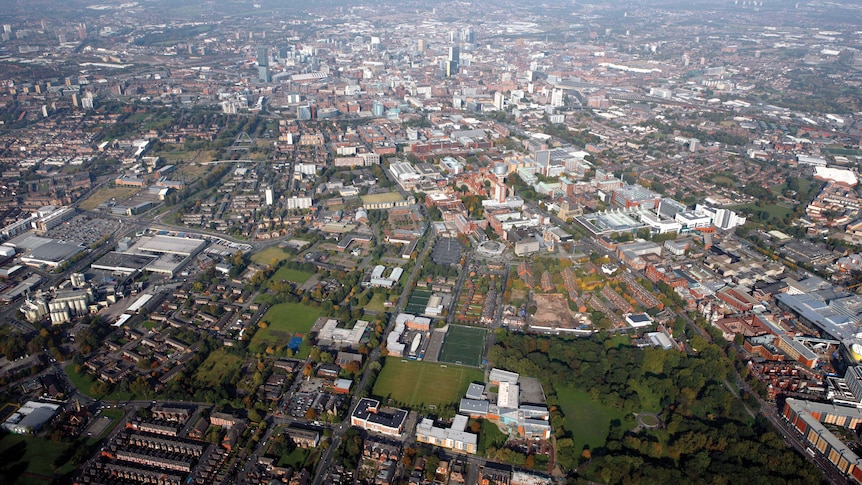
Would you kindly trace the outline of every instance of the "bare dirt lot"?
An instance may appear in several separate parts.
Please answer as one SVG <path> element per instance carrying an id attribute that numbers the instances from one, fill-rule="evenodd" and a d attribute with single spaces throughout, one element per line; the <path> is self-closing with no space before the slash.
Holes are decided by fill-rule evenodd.
<path id="1" fill-rule="evenodd" d="M 533 303 L 537 308 L 536 314 L 531 317 L 530 321 L 531 325 L 542 326 L 572 328 L 576 325 L 572 314 L 568 307 L 567 300 L 564 295 L 557 293 L 547 293 L 545 294 L 533 294 Z"/>

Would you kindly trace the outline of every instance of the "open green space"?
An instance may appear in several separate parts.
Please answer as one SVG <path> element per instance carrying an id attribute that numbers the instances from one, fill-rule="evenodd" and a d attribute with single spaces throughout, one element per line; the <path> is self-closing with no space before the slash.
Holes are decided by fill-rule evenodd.
<path id="1" fill-rule="evenodd" d="M 319 309 L 299 303 L 281 303 L 271 307 L 263 317 L 261 321 L 266 322 L 267 327 L 259 329 L 255 334 L 250 344 L 250 349 L 254 352 L 262 352 L 268 347 L 275 347 L 280 348 L 286 345 L 293 334 L 299 333 L 304 334 L 310 331 L 316 319 L 321 315 Z"/>
<path id="2" fill-rule="evenodd" d="M 360 197 L 363 203 L 364 204 L 385 203 L 389 203 L 396 202 L 404 200 L 402 196 L 397 192 L 390 192 L 388 193 L 382 193 L 378 194 L 366 195 Z"/>
<path id="3" fill-rule="evenodd" d="M 271 304 L 275 301 L 275 297 L 271 294 L 266 293 L 262 293 L 254 296 L 253 302 L 259 305 L 266 304 Z"/>
<path id="4" fill-rule="evenodd" d="M 787 215 L 793 214 L 792 210 L 786 207 L 776 204 L 765 205 L 762 207 L 757 207 L 754 203 L 744 204 L 729 207 L 734 210 L 747 210 L 754 213 L 754 217 L 748 219 L 755 222 L 759 221 L 766 222 L 762 216 L 758 216 L 758 214 L 762 213 L 766 215 L 768 219 L 782 220 Z"/>
<path id="5" fill-rule="evenodd" d="M 469 327 L 456 325 L 450 325 L 444 340 L 441 352 L 438 360 L 442 362 L 447 362 L 477 367 L 481 364 L 487 332 L 484 328 Z"/>
<path id="6" fill-rule="evenodd" d="M 797 193 L 795 197 L 796 200 L 802 202 L 806 202 L 810 200 L 814 197 L 816 191 L 820 189 L 822 182 L 814 183 L 816 182 L 804 177 L 795 177 L 794 180 Z M 781 194 L 788 188 L 788 181 L 783 182 L 783 183 L 775 185 L 770 188 L 771 192 L 776 195 Z"/>
<path id="7" fill-rule="evenodd" d="M 206 174 L 213 169 L 214 165 L 210 165 L 205 163 L 215 160 L 216 152 L 214 151 L 202 151 L 196 153 L 193 158 L 195 159 L 196 163 L 183 163 L 179 165 L 176 173 L 188 179 L 196 180 Z"/>
<path id="8" fill-rule="evenodd" d="M 728 186 L 733 186 L 735 183 L 735 181 L 728 177 L 724 175 L 718 175 L 718 174 L 711 177 L 710 181 L 715 184 L 720 184 Z"/>
<path id="9" fill-rule="evenodd" d="M 386 298 L 386 294 L 382 293 L 376 293 L 365 307 L 367 310 L 379 312 L 384 312 L 388 309 L 385 306 Z"/>
<path id="10" fill-rule="evenodd" d="M 373 394 L 385 400 L 391 399 L 402 405 L 412 407 L 427 405 L 443 406 L 459 402 L 471 382 L 483 382 L 484 375 L 481 370 L 457 365 L 404 360 L 396 357 L 386 357 L 381 371 L 374 385 Z"/>
<path id="11" fill-rule="evenodd" d="M 631 346 L 631 338 L 625 334 L 621 334 L 610 337 L 605 343 L 606 348 L 618 348 L 626 346 Z"/>
<path id="12" fill-rule="evenodd" d="M 79 207 L 84 210 L 92 210 L 98 207 L 99 205 L 112 199 L 117 199 L 118 202 L 123 201 L 131 197 L 141 189 L 137 187 L 117 187 L 107 186 L 99 189 L 84 201 L 79 204 Z"/>
<path id="13" fill-rule="evenodd" d="M 260 251 L 251 256 L 251 260 L 258 264 L 267 265 L 271 264 L 275 259 L 276 264 L 284 260 L 291 258 L 291 254 L 276 246 L 271 246 Z"/>
<path id="14" fill-rule="evenodd" d="M 655 412 L 657 413 L 661 411 L 661 405 L 658 397 L 644 381 L 636 380 L 632 380 L 627 384 L 637 392 L 641 407 L 641 411 L 648 412 Z"/>
<path id="15" fill-rule="evenodd" d="M 195 375 L 195 380 L 203 385 L 214 387 L 220 386 L 224 382 L 227 375 L 232 372 L 240 368 L 243 360 L 239 357 L 228 353 L 223 350 L 217 350 L 210 353 L 206 360 L 199 367 Z"/>
<path id="16" fill-rule="evenodd" d="M 56 460 L 66 451 L 69 445 L 64 443 L 58 443 L 45 439 L 32 436 L 9 434 L 0 439 L 0 459 L 2 463 L 0 467 L 0 482 L 7 484 L 48 484 L 53 483 L 52 471 Z"/>
<path id="17" fill-rule="evenodd" d="M 561 409 L 565 415 L 565 428 L 573 434 L 574 450 L 579 453 L 586 445 L 592 450 L 603 447 L 606 442 L 610 428 L 611 421 L 615 419 L 624 420 L 626 415 L 620 410 L 605 405 L 599 401 L 592 399 L 588 392 L 570 388 L 556 388 L 557 394 Z"/>
<path id="18" fill-rule="evenodd" d="M 273 275 L 270 279 L 270 281 L 290 281 L 298 284 L 302 284 L 309 280 L 313 274 L 308 272 L 298 270 L 285 267 L 280 267 Z"/>

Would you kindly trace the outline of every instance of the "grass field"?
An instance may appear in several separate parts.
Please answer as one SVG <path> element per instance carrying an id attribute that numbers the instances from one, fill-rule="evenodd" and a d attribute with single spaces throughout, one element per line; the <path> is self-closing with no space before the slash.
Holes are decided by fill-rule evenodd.
<path id="1" fill-rule="evenodd" d="M 242 364 L 242 359 L 237 356 L 229 354 L 222 350 L 217 350 L 210 353 L 206 360 L 200 366 L 195 374 L 195 380 L 200 383 L 204 383 L 214 387 L 222 385 L 227 375 L 231 372 L 239 368 Z"/>
<path id="2" fill-rule="evenodd" d="M 599 402 L 592 399 L 588 393 L 580 390 L 568 388 L 557 388 L 557 394 L 560 405 L 565 416 L 565 422 L 564 427 L 573 434 L 574 448 L 579 454 L 586 444 L 593 450 L 604 446 L 610 429 L 610 422 L 615 419 L 624 420 L 625 416 L 622 411 L 608 407 Z"/>
<path id="3" fill-rule="evenodd" d="M 473 382 L 482 382 L 484 377 L 483 372 L 477 369 L 451 365 L 414 361 L 408 361 L 393 357 L 387 357 L 373 388 L 373 394 L 383 399 L 385 404 L 387 399 L 392 399 L 406 406 L 414 407 L 424 405 L 435 405 L 440 406 L 458 402 L 464 395 L 469 384 Z"/>
<path id="4" fill-rule="evenodd" d="M 261 320 L 267 323 L 267 328 L 258 329 L 250 343 L 250 349 L 255 352 L 261 352 L 270 346 L 280 348 L 286 346 L 292 336 L 298 333 L 304 334 L 309 332 L 315 321 L 320 315 L 319 309 L 298 303 L 282 303 L 272 306 Z"/>
<path id="5" fill-rule="evenodd" d="M 84 201 L 80 203 L 80 208 L 84 210 L 93 210 L 101 204 L 112 199 L 117 199 L 119 202 L 125 200 L 137 193 L 141 189 L 137 187 L 103 187 L 94 193 Z"/>
<path id="6" fill-rule="evenodd" d="M 641 406 L 641 410 L 645 412 L 655 412 L 657 413 L 661 411 L 661 406 L 658 398 L 648 385 L 641 381 L 629 382 L 630 385 L 638 394 Z"/>
<path id="7" fill-rule="evenodd" d="M 274 296 L 270 294 L 262 293 L 254 297 L 254 303 L 259 304 L 272 304 L 274 300 Z"/>
<path id="8" fill-rule="evenodd" d="M 285 267 L 280 267 L 273 275 L 270 279 L 270 281 L 281 281 L 283 280 L 297 283 L 298 284 L 303 284 L 314 275 L 311 273 Z"/>
<path id="9" fill-rule="evenodd" d="M 280 248 L 276 246 L 271 246 L 251 256 L 251 260 L 257 264 L 268 265 L 274 260 L 278 262 L 291 258 L 291 255 Z"/>
<path id="10" fill-rule="evenodd" d="M 761 208 L 756 207 L 756 205 L 752 203 L 753 204 L 744 204 L 730 207 L 731 209 L 736 210 L 748 209 L 754 211 L 762 211 L 768 214 L 770 218 L 777 220 L 781 220 L 786 216 L 793 213 L 793 211 L 780 205 L 774 204 L 766 205 Z M 755 217 L 751 217 L 750 220 L 757 221 L 759 220 Z"/>
<path id="11" fill-rule="evenodd" d="M 386 299 L 386 295 L 382 293 L 376 293 L 372 298 L 366 306 L 367 311 L 368 310 L 380 312 L 385 312 L 387 308 L 386 308 L 384 304 L 387 300 Z"/>
<path id="12" fill-rule="evenodd" d="M 709 180 L 715 184 L 724 184 L 728 186 L 733 186 L 736 182 L 730 178 L 726 176 L 722 175 L 715 175 Z"/>
<path id="13" fill-rule="evenodd" d="M 55 461 L 65 452 L 69 445 L 56 443 L 49 440 L 31 436 L 19 435 L 6 435 L 0 442 L 0 455 L 3 461 L 0 477 L 3 483 L 12 484 L 49 484 L 53 482 L 51 470 Z M 21 475 L 27 473 L 26 477 Z"/>
<path id="14" fill-rule="evenodd" d="M 385 203 L 396 202 L 404 200 L 402 196 L 397 192 L 390 192 L 386 193 L 361 196 L 362 204 L 379 203 Z"/>
<path id="15" fill-rule="evenodd" d="M 487 331 L 482 328 L 468 327 L 456 325 L 450 325 L 444 341 L 440 355 L 438 359 L 441 362 L 448 362 L 477 367 L 481 364 L 482 360 Z"/>

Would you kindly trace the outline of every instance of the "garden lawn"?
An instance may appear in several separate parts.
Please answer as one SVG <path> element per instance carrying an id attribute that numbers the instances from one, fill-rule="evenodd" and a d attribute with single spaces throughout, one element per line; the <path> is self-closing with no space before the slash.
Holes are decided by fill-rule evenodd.
<path id="1" fill-rule="evenodd" d="M 296 470 L 301 470 L 305 465 L 307 460 L 311 453 L 311 449 L 296 447 L 291 453 L 281 456 L 278 462 L 278 466 L 282 467 L 289 466 Z"/>
<path id="2" fill-rule="evenodd" d="M 480 456 L 484 456 L 489 448 L 501 449 L 509 437 L 499 429 L 497 425 L 483 418 L 480 422 L 481 426 L 477 444 L 477 451 Z"/>
<path id="3" fill-rule="evenodd" d="M 240 368 L 243 361 L 240 357 L 230 354 L 222 350 L 217 350 L 210 353 L 206 360 L 199 367 L 195 375 L 196 381 L 207 384 L 212 387 L 217 387 L 223 384 L 227 375 L 232 372 Z"/>
<path id="4" fill-rule="evenodd" d="M 395 357 L 387 357 L 373 388 L 373 394 L 385 400 L 391 399 L 406 406 L 415 407 L 426 405 L 443 406 L 459 402 L 471 382 L 483 382 L 484 375 L 482 370 L 449 364 L 434 363 L 417 361 L 408 361 Z"/>
<path id="5" fill-rule="evenodd" d="M 578 454 L 586 444 L 593 451 L 605 445 L 610 428 L 611 421 L 615 419 L 624 420 L 625 412 L 606 406 L 600 402 L 592 399 L 587 392 L 570 388 L 557 388 L 557 396 L 562 410 L 565 415 L 565 422 L 564 427 L 573 434 L 574 449 Z"/>
<path id="6" fill-rule="evenodd" d="M 254 352 L 263 352 L 268 347 L 273 347 L 279 349 L 287 345 L 291 337 L 295 334 L 305 334 L 310 331 L 315 321 L 321 314 L 319 309 L 299 303 L 281 303 L 271 307 L 263 317 L 261 321 L 266 322 L 267 327 L 258 329 L 250 343 L 250 349 Z"/>

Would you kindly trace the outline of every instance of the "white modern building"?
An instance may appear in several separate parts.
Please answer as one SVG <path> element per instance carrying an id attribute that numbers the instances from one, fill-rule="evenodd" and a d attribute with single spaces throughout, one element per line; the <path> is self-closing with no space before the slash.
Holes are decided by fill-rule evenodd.
<path id="1" fill-rule="evenodd" d="M 746 223 L 746 217 L 741 217 L 734 211 L 728 209 L 716 208 L 707 205 L 697 204 L 695 210 L 697 212 L 701 212 L 707 214 L 716 228 L 723 230 L 729 230 Z"/>
<path id="2" fill-rule="evenodd" d="M 296 209 L 310 209 L 313 203 L 312 198 L 310 197 L 300 197 L 294 196 L 287 199 L 287 209 L 291 210 Z"/>

